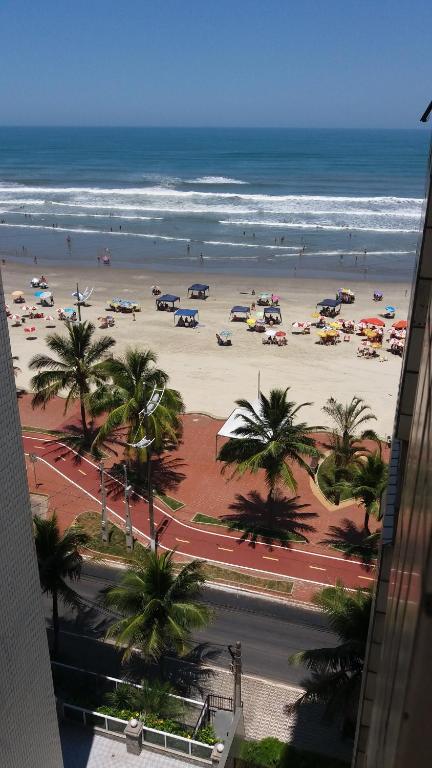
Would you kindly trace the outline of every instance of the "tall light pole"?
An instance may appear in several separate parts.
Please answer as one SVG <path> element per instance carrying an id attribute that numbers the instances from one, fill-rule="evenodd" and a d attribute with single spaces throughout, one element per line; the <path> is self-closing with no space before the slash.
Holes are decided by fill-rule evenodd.
<path id="1" fill-rule="evenodd" d="M 234 651 L 232 650 L 232 646 L 227 646 L 232 659 L 231 669 L 234 677 L 233 696 L 233 709 L 234 713 L 242 707 L 242 694 L 241 690 L 242 680 L 242 663 L 241 642 L 237 640 Z"/>
<path id="2" fill-rule="evenodd" d="M 125 526 L 126 546 L 129 553 L 133 550 L 133 536 L 131 519 L 130 512 L 130 504 L 129 499 L 132 488 L 128 483 L 127 472 L 127 467 L 125 463 L 123 466 L 124 470 L 125 480 L 125 505 L 126 509 L 125 518 Z"/>
<path id="3" fill-rule="evenodd" d="M 35 488 L 37 489 L 38 486 L 36 474 L 36 464 L 38 460 L 37 454 L 31 453 L 29 455 L 30 462 L 31 462 L 33 466 L 34 478 Z"/>
<path id="4" fill-rule="evenodd" d="M 78 318 L 79 322 L 81 322 L 81 306 L 80 299 L 79 286 L 77 282 L 77 289 L 76 294 L 77 298 Z"/>
<path id="5" fill-rule="evenodd" d="M 104 544 L 108 543 L 108 530 L 107 521 L 106 498 L 106 493 L 104 473 L 104 465 L 102 460 L 99 465 L 100 478 L 101 490 L 101 537 Z"/>
<path id="6" fill-rule="evenodd" d="M 153 391 L 145 406 L 138 415 L 144 420 L 144 425 L 146 436 L 136 443 L 128 445 L 135 448 L 145 448 L 147 451 L 147 472 L 148 494 L 149 524 L 150 547 L 152 552 L 156 552 L 157 547 L 154 518 L 153 495 L 152 476 L 151 452 L 150 448 L 155 439 L 148 439 L 149 425 L 149 417 L 155 412 L 161 401 L 166 387 L 158 388 L 154 387 Z"/>

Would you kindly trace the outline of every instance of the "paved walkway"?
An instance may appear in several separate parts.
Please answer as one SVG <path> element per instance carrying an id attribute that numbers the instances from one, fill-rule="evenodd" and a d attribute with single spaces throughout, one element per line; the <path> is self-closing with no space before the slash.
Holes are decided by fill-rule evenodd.
<path id="1" fill-rule="evenodd" d="M 176 549 L 179 556 L 197 557 L 235 567 L 241 566 L 251 571 L 305 582 L 313 592 L 322 585 L 333 584 L 340 579 L 349 587 L 365 586 L 373 582 L 373 576 L 366 573 L 363 566 L 354 560 L 348 561 L 329 550 L 317 552 L 306 545 L 284 547 L 259 541 L 253 546 L 248 545 L 239 534 L 204 531 L 192 524 L 177 520 L 170 511 L 158 502 L 155 506 L 156 527 L 166 520 L 167 526 L 159 540 L 160 549 Z M 54 443 L 44 435 L 24 434 L 24 446 L 26 453 L 33 453 L 39 458 L 36 469 L 38 488 L 34 489 L 34 478 L 30 466 L 28 475 L 31 491 L 37 490 L 50 496 L 50 507 L 55 510 L 68 525 L 79 512 L 87 509 L 99 509 L 100 499 L 100 480 L 98 466 L 88 459 L 80 459 L 67 447 L 59 443 Z M 138 493 L 131 496 L 131 515 L 136 538 L 147 543 L 149 522 L 147 502 Z M 124 492 L 122 484 L 108 478 L 110 489 L 107 507 L 112 521 L 119 523 L 124 522 L 125 512 Z"/>
<path id="2" fill-rule="evenodd" d="M 185 768 L 186 763 L 168 755 L 158 754 L 149 750 L 143 750 L 140 756 L 135 756 L 127 753 L 125 743 L 111 739 L 97 733 L 93 733 L 88 729 L 68 723 L 61 723 L 61 740 L 64 764 L 64 768 Z"/>

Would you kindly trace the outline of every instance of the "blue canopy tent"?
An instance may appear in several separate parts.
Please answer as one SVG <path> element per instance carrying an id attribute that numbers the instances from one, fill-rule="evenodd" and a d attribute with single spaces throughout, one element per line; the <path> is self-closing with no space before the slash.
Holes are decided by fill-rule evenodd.
<path id="1" fill-rule="evenodd" d="M 275 323 L 281 323 L 282 319 L 281 308 L 277 306 L 271 306 L 267 307 L 264 307 L 264 319 L 267 324 L 272 320 Z"/>
<path id="2" fill-rule="evenodd" d="M 340 313 L 341 300 L 337 299 L 333 299 L 327 298 L 316 304 L 317 307 L 322 307 L 323 309 L 322 314 L 326 315 L 333 316 Z"/>
<path id="3" fill-rule="evenodd" d="M 156 306 L 157 310 L 164 311 L 175 311 L 175 303 L 180 301 L 180 297 L 175 295 L 169 294 L 164 294 L 159 296 L 156 300 Z"/>
<path id="4" fill-rule="evenodd" d="M 188 295 L 190 298 L 207 299 L 209 290 L 209 285 L 197 283 L 191 285 L 188 289 Z"/>
<path id="5" fill-rule="evenodd" d="M 250 307 L 246 306 L 236 305 L 231 308 L 230 315 L 230 321 L 246 321 L 250 314 Z"/>
<path id="6" fill-rule="evenodd" d="M 182 327 L 195 327 L 198 323 L 198 309 L 180 309 L 180 308 L 175 311 L 174 316 L 174 325 Z"/>

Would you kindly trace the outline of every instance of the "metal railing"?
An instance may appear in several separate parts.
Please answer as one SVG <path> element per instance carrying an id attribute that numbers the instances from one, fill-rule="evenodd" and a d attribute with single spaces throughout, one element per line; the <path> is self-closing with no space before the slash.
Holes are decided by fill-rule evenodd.
<path id="1" fill-rule="evenodd" d="M 143 743 L 194 757 L 210 761 L 213 747 L 203 743 L 177 735 L 157 730 L 143 725 L 142 738 Z M 70 704 L 62 703 L 63 717 L 85 726 L 95 727 L 107 733 L 114 733 L 118 735 L 124 735 L 124 731 L 128 721 L 89 710 Z"/>
<path id="2" fill-rule="evenodd" d="M 92 676 L 106 681 L 113 686 L 113 688 L 117 689 L 119 685 L 127 684 L 139 689 L 142 689 L 142 685 L 139 684 L 127 679 L 120 679 L 94 672 L 56 661 L 51 661 L 51 666 L 62 668 L 73 672 Z M 169 697 L 180 701 L 195 707 L 201 709 L 205 703 L 201 700 L 197 700 L 180 696 L 179 695 L 168 693 Z"/>

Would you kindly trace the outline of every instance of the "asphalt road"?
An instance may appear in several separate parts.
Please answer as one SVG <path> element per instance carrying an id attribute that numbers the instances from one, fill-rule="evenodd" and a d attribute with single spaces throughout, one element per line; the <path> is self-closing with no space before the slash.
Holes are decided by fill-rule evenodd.
<path id="1" fill-rule="evenodd" d="M 320 612 L 292 604 L 280 602 L 238 592 L 206 587 L 204 591 L 204 600 L 213 609 L 213 621 L 206 629 L 195 634 L 194 638 L 197 642 L 207 644 L 207 658 L 210 663 L 227 669 L 230 661 L 227 644 L 233 644 L 238 640 L 242 641 L 243 669 L 245 673 L 297 686 L 304 675 L 304 670 L 287 664 L 289 655 L 297 651 L 310 648 L 329 647 L 335 644 L 336 637 L 329 629 L 325 618 Z M 95 638 L 102 638 L 112 617 L 101 605 L 101 590 L 119 580 L 121 570 L 86 562 L 83 567 L 81 579 L 72 586 L 81 596 L 87 607 L 78 615 L 60 606 L 60 612 L 63 631 L 83 635 Z M 47 622 L 51 619 L 51 601 L 46 597 L 45 601 Z M 85 660 L 81 659 L 77 648 L 76 664 L 84 665 Z M 69 654 L 74 651 L 70 635 L 68 640 Z"/>

